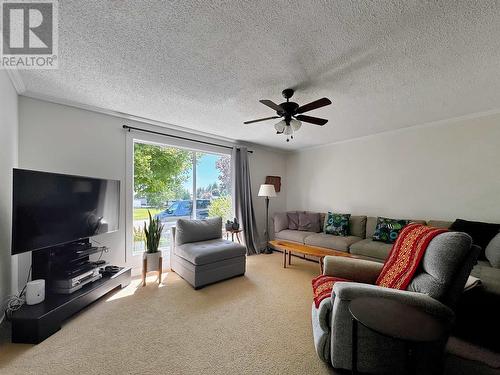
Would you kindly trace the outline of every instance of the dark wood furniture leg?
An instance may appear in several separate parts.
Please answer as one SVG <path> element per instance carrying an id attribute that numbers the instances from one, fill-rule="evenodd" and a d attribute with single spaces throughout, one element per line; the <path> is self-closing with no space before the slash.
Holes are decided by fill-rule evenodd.
<path id="1" fill-rule="evenodd" d="M 323 260 L 324 262 L 324 257 L 320 257 L 319 260 L 320 274 L 323 274 L 324 265 Z"/>
<path id="2" fill-rule="evenodd" d="M 283 252 L 283 268 L 286 268 L 286 262 L 287 252 L 285 249 Z"/>
<path id="3" fill-rule="evenodd" d="M 291 261 L 292 253 L 289 249 L 288 254 L 288 264 L 291 265 Z"/>

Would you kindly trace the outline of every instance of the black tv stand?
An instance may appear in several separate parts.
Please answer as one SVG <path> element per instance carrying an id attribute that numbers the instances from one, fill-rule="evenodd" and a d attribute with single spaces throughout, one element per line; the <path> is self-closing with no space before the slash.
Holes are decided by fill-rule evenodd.
<path id="1" fill-rule="evenodd" d="M 72 315 L 81 310 L 114 289 L 126 287 L 130 282 L 131 278 L 131 268 L 123 268 L 117 273 L 111 276 L 104 276 L 100 279 L 84 286 L 80 289 L 71 294 L 49 294 L 42 303 L 35 305 L 24 305 L 18 310 L 13 313 L 11 318 L 12 324 L 12 343 L 22 343 L 37 344 L 58 331 L 61 327 L 63 321 Z"/>

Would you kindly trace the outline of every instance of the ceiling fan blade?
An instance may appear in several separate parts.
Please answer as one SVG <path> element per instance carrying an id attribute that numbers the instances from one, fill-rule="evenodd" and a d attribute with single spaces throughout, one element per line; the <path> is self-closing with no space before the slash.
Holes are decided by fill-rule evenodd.
<path id="1" fill-rule="evenodd" d="M 296 119 L 304 122 L 311 123 L 317 125 L 323 126 L 324 125 L 329 121 L 326 119 L 319 118 L 305 115 L 298 115 L 297 117 L 296 115 Z"/>
<path id="2" fill-rule="evenodd" d="M 281 106 L 277 104 L 270 100 L 260 100 L 261 103 L 269 107 L 278 112 L 283 112 L 283 110 Z"/>
<path id="3" fill-rule="evenodd" d="M 303 113 L 319 108 L 332 104 L 332 103 L 329 99 L 325 97 L 299 107 L 296 111 L 296 113 Z"/>
<path id="4" fill-rule="evenodd" d="M 257 122 L 269 120 L 274 119 L 280 118 L 280 116 L 273 116 L 271 117 L 263 118 L 249 121 L 245 121 L 244 124 L 249 124 Z"/>

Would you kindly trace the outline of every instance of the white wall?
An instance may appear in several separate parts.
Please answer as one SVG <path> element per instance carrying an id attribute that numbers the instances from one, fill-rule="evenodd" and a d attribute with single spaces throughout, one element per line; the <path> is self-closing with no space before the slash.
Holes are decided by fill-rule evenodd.
<path id="1" fill-rule="evenodd" d="M 126 166 L 126 134 L 122 127 L 123 124 L 140 127 L 153 127 L 148 125 L 112 116 L 20 96 L 19 109 L 19 166 L 23 168 L 115 179 L 121 180 L 120 231 L 100 236 L 99 241 L 109 246 L 113 250 L 104 258 L 115 264 L 125 264 L 125 183 L 127 175 Z M 285 175 L 285 155 L 254 148 L 255 152 L 250 157 L 251 168 L 253 176 L 253 192 L 255 196 L 257 220 L 259 229 L 263 232 L 265 216 L 262 198 L 257 198 L 258 184 L 263 183 L 266 175 Z M 20 280 L 22 280 L 29 267 L 30 255 L 26 254 L 20 262 Z M 285 198 L 283 194 L 270 205 L 280 210 L 285 210 Z M 171 135 L 179 132 L 167 130 Z"/>
<path id="2" fill-rule="evenodd" d="M 12 168 L 17 166 L 18 148 L 18 96 L 5 71 L 0 70 L 0 181 L 0 305 L 2 305 L 7 295 L 17 290 L 12 287 L 11 279 L 12 277 L 11 266 L 11 229 L 12 185 Z"/>
<path id="3" fill-rule="evenodd" d="M 500 222 L 500 114 L 457 120 L 381 134 L 294 153 L 287 159 L 287 209 L 334 210 L 356 214 L 394 217 L 448 219 L 462 218 Z"/>
<path id="4" fill-rule="evenodd" d="M 124 212 L 125 138 L 122 127 L 124 120 L 91 112 L 22 97 L 19 99 L 19 167 L 29 169 L 90 176 L 121 180 L 121 196 L 120 213 Z M 97 240 L 113 249 L 106 258 L 115 263 L 120 264 L 124 262 L 125 256 L 125 244 L 123 229 L 121 231 L 105 235 Z M 31 253 L 19 254 L 19 282 L 23 284 L 31 261 Z M 124 227 L 124 215 L 122 214 L 119 221 L 120 229 Z"/>

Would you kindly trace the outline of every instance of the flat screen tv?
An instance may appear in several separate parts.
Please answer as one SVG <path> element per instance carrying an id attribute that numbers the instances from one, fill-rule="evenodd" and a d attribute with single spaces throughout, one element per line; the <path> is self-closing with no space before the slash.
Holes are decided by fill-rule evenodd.
<path id="1" fill-rule="evenodd" d="M 19 169 L 13 169 L 13 207 L 12 230 L 12 254 L 48 248 L 91 237 L 100 234 L 112 232 L 118 230 L 119 212 L 120 181 Z"/>

